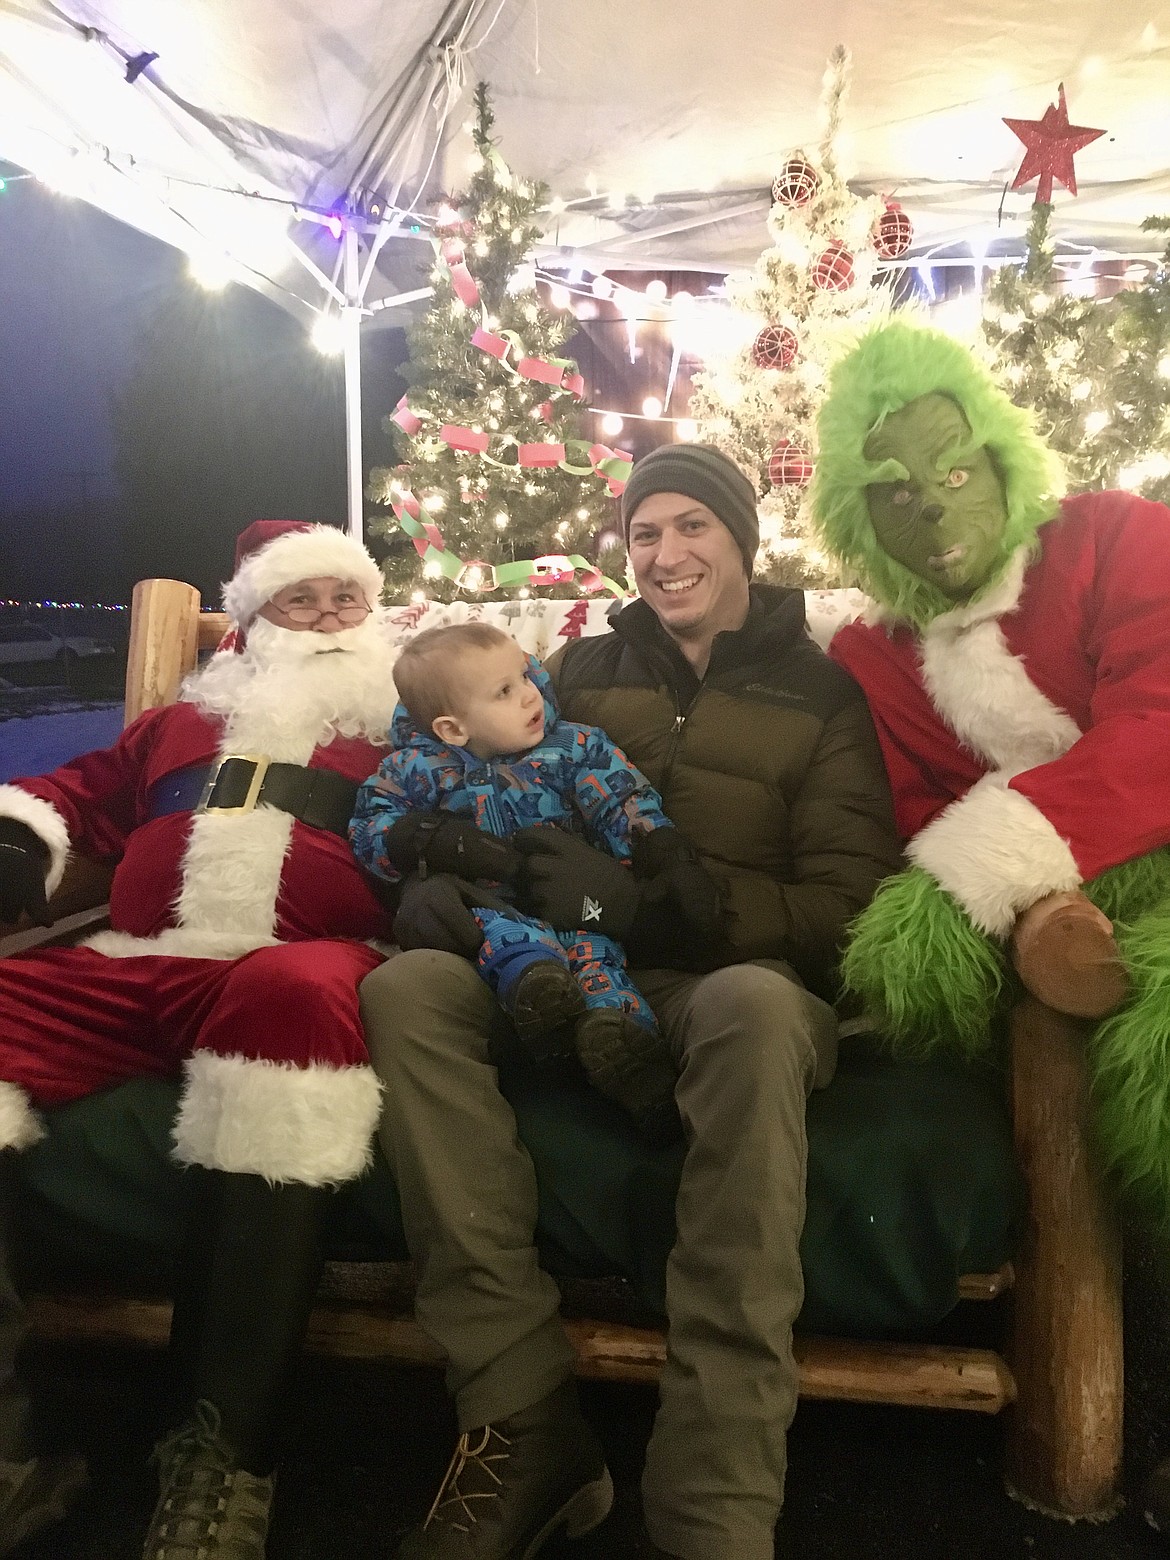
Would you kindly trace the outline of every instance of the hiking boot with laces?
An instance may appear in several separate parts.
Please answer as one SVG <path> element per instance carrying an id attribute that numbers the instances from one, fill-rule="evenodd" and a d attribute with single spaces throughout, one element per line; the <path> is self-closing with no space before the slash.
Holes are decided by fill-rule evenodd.
<path id="1" fill-rule="evenodd" d="M 231 1451 L 220 1438 L 220 1416 L 213 1404 L 200 1400 L 193 1419 L 159 1443 L 154 1454 L 160 1468 L 160 1494 L 143 1551 L 143 1560 L 263 1560 L 274 1489 L 274 1478 L 257 1476 L 235 1466 Z"/>
<path id="2" fill-rule="evenodd" d="M 461 1435 L 445 1477 L 425 1522 L 406 1537 L 398 1552 L 398 1560 L 531 1560 L 558 1531 L 573 1539 L 602 1523 L 613 1503 L 613 1487 L 601 1447 L 578 1409 L 575 1386 L 570 1380 L 535 1405 L 508 1418 Z"/>
<path id="3" fill-rule="evenodd" d="M 64 1518 L 69 1508 L 88 1482 L 85 1459 L 78 1454 L 64 1454 L 30 1459 L 24 1463 L 0 1459 L 0 1556 L 9 1554 L 34 1534 Z"/>

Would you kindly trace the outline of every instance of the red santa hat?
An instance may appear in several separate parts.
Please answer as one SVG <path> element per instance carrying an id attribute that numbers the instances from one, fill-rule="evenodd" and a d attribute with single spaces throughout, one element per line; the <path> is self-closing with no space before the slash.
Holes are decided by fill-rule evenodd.
<path id="1" fill-rule="evenodd" d="M 365 547 L 347 533 L 333 526 L 294 521 L 258 520 L 250 525 L 238 536 L 233 576 L 223 587 L 223 607 L 236 624 L 245 627 L 272 596 L 285 587 L 305 579 L 330 576 L 356 583 L 372 606 L 377 603 L 384 585 L 381 570 Z"/>

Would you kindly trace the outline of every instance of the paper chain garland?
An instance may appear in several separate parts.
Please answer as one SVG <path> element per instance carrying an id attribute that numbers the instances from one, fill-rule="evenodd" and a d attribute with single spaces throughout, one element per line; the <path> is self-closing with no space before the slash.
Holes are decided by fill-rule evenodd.
<path id="1" fill-rule="evenodd" d="M 464 561 L 447 549 L 438 527 L 422 518 L 421 506 L 410 491 L 391 494 L 391 506 L 402 530 L 410 536 L 421 560 L 438 565 L 442 574 L 466 589 L 491 590 L 522 584 L 549 585 L 576 581 L 586 594 L 605 588 L 618 598 L 627 595 L 626 589 L 579 555 L 552 554 L 496 566 L 481 560 Z M 632 468 L 632 453 L 585 440 L 517 444 L 517 466 L 529 469 L 557 467 L 573 475 L 602 477 L 612 495 L 621 495 Z M 519 337 L 512 331 L 493 332 L 481 324 L 472 335 L 471 344 L 499 361 L 514 377 L 568 390 L 578 401 L 584 399 L 585 383 L 570 359 L 526 357 Z M 439 245 L 439 253 L 447 265 L 455 294 L 468 310 L 480 303 L 479 287 L 466 265 L 463 245 L 449 237 Z M 487 454 L 491 438 L 487 432 L 455 424 L 443 424 L 433 440 L 459 452 L 474 453 L 502 469 L 510 464 Z M 401 397 L 391 419 L 411 438 L 419 436 L 424 420 L 409 407 L 407 395 Z"/>
<path id="2" fill-rule="evenodd" d="M 551 554 L 501 565 L 492 565 L 483 560 L 465 561 L 447 549 L 441 533 L 434 523 L 423 518 L 420 504 L 412 493 L 402 490 L 391 496 L 391 505 L 400 527 L 411 539 L 422 562 L 436 564 L 440 572 L 460 587 L 480 592 L 518 585 L 551 585 L 576 581 L 582 591 L 589 594 L 603 588 L 620 599 L 629 594 L 625 588 L 580 555 Z"/>

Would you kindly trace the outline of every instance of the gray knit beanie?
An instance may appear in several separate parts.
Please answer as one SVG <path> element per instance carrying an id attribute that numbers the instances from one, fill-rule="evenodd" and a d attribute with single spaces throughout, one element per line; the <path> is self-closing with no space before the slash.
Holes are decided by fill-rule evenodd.
<path id="1" fill-rule="evenodd" d="M 696 443 L 660 445 L 636 463 L 623 491 L 621 509 L 623 533 L 628 546 L 630 524 L 637 508 L 645 498 L 660 492 L 678 493 L 705 505 L 728 527 L 740 549 L 750 578 L 759 544 L 759 528 L 754 485 L 730 457 L 714 446 Z"/>

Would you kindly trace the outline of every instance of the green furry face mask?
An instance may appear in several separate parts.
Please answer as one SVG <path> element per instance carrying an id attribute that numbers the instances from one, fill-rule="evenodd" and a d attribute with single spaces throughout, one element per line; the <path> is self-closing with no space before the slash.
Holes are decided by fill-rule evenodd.
<path id="1" fill-rule="evenodd" d="M 1003 486 L 988 449 L 976 443 L 969 423 L 957 403 L 944 393 L 931 393 L 919 397 L 885 417 L 868 437 L 863 450 L 866 459 L 877 464 L 876 480 L 865 487 L 868 511 L 878 543 L 889 556 L 954 601 L 964 601 L 983 586 L 1001 562 L 1007 512 Z"/>

